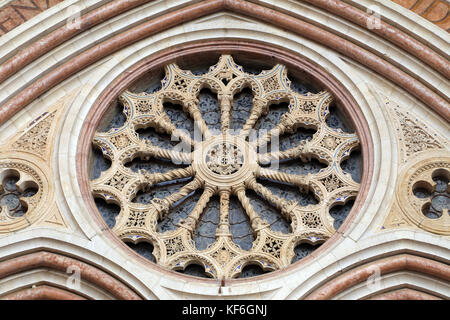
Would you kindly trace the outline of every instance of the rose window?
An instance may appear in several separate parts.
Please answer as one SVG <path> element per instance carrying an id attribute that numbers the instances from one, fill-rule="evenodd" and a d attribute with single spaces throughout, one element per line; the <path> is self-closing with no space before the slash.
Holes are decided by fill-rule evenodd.
<path id="1" fill-rule="evenodd" d="M 354 157 L 359 147 L 358 135 L 338 128 L 343 119 L 335 115 L 333 97 L 328 91 L 310 92 L 288 77 L 288 68 L 279 64 L 266 71 L 250 71 L 235 63 L 231 55 L 222 55 L 217 64 L 200 71 L 186 71 L 174 64 L 167 65 L 161 84 L 142 92 L 124 91 L 119 98 L 122 113 L 108 118 L 109 125 L 96 132 L 93 143 L 95 147 L 91 188 L 99 211 L 112 231 L 138 253 L 161 266 L 188 274 L 223 279 L 251 276 L 280 269 L 306 256 L 334 234 L 348 213 L 359 189 L 360 161 Z"/>

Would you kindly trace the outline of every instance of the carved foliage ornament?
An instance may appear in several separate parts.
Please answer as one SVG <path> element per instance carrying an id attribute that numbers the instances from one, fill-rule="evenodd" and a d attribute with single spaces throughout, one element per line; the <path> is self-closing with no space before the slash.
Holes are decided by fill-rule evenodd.
<path id="1" fill-rule="evenodd" d="M 191 263 L 200 264 L 212 278 L 236 278 L 247 264 L 257 264 L 267 271 L 279 269 L 291 263 L 294 253 L 294 247 L 301 242 L 320 243 L 329 238 L 335 231 L 329 209 L 356 197 L 360 185 L 341 170 L 340 164 L 359 143 L 358 136 L 330 128 L 325 122 L 333 96 L 325 91 L 303 95 L 291 89 L 291 83 L 287 76 L 287 69 L 281 64 L 255 75 L 246 73 L 229 55 L 223 55 L 217 64 L 209 68 L 207 73 L 195 75 L 189 71 L 182 70 L 175 64 L 168 65 L 161 89 L 153 93 L 133 93 L 126 90 L 120 97 L 127 120 L 122 127 L 95 133 L 94 143 L 112 163 L 111 167 L 90 183 L 93 195 L 120 205 L 121 210 L 112 231 L 123 240 L 136 242 L 148 241 L 155 247 L 153 252 L 158 264 L 176 270 L 183 269 Z M 214 242 L 204 250 L 198 250 L 193 243 L 193 234 L 205 209 L 214 194 L 220 197 L 220 219 Z M 230 196 L 237 197 L 245 211 L 255 237 L 251 250 L 245 250 L 234 243 L 230 232 L 229 209 Z M 247 189 L 253 190 L 270 203 L 291 223 L 291 232 L 286 234 L 272 230 L 268 222 L 255 210 L 246 194 Z M 171 208 L 200 187 L 204 191 L 189 215 L 179 223 L 177 229 L 161 233 L 157 231 L 157 223 L 168 215 Z M 302 141 L 297 147 L 283 151 L 260 153 L 258 147 L 278 136 L 295 132 L 298 127 L 313 128 L 317 130 L 311 141 Z M 200 90 L 206 87 L 217 94 L 220 106 L 221 132 L 212 132 L 206 124 L 198 107 Z M 253 107 L 248 118 L 238 134 L 231 134 L 230 119 L 234 96 L 245 88 L 250 88 L 253 95 Z M 318 204 L 304 206 L 275 195 L 256 178 L 272 180 L 298 187 L 299 192 L 313 192 Z M 192 153 L 161 148 L 151 144 L 148 140 L 140 140 L 135 129 L 152 127 L 159 131 L 179 137 L 184 144 L 193 148 Z M 313 175 L 290 174 L 260 165 L 286 159 L 296 159 L 307 162 L 314 157 L 328 166 Z M 200 128 L 202 139 L 197 141 L 174 125 L 164 110 L 164 102 L 179 103 Z M 148 204 L 131 202 L 139 190 L 150 190 L 155 184 L 186 178 L 192 178 L 180 190 L 162 199 L 155 198 Z M 289 109 L 274 128 L 255 139 L 250 139 L 251 132 L 259 118 L 268 112 L 270 105 L 282 101 L 289 102 Z M 183 163 L 189 166 L 162 173 L 144 171 L 134 172 L 123 164 L 137 157 L 142 159 L 160 158 Z"/>
<path id="2" fill-rule="evenodd" d="M 52 111 L 46 111 L 32 121 L 21 131 L 6 141 L 4 145 L 0 146 L 1 153 L 0 162 L 0 234 L 7 234 L 33 225 L 46 224 L 48 216 L 55 217 L 53 225 L 60 225 L 63 220 L 58 213 L 52 211 L 54 183 L 49 183 L 50 170 L 48 165 L 51 154 L 51 142 L 54 135 L 57 109 L 66 100 L 61 100 L 51 107 Z M 73 94 L 69 94 L 66 98 L 70 98 Z"/>

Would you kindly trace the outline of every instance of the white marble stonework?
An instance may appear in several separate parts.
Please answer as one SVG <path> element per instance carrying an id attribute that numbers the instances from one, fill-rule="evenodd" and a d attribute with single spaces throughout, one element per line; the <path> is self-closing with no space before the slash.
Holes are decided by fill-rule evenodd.
<path id="1" fill-rule="evenodd" d="M 54 228 L 49 225 L 36 225 L 6 234 L 0 234 L 0 258 L 39 248 L 46 248 L 80 257 L 102 267 L 148 299 L 204 299 L 208 298 L 253 299 L 302 299 L 328 278 L 361 262 L 407 250 L 448 261 L 450 257 L 450 241 L 448 236 L 431 233 L 411 225 L 382 229 L 395 201 L 395 192 L 402 166 L 400 162 L 400 144 L 386 100 L 412 113 L 437 133 L 436 139 L 450 152 L 448 141 L 450 134 L 448 123 L 398 86 L 328 48 L 290 32 L 235 13 L 221 12 L 171 28 L 128 46 L 92 65 L 61 83 L 31 103 L 1 126 L 0 141 L 7 141 L 34 119 L 59 101 L 63 101 L 50 159 L 57 207 L 67 227 Z M 373 142 L 374 170 L 367 197 L 357 216 L 342 237 L 318 256 L 287 270 L 276 271 L 272 275 L 245 281 L 229 282 L 219 295 L 220 282 L 192 281 L 191 277 L 169 272 L 162 273 L 158 267 L 150 269 L 141 259 L 111 242 L 92 218 L 82 197 L 77 176 L 77 148 L 84 121 L 96 100 L 109 85 L 129 68 L 145 58 L 166 48 L 195 41 L 212 39 L 256 39 L 270 46 L 282 47 L 296 53 L 321 66 L 341 84 L 353 97 L 365 118 Z M 96 43 L 122 31 L 131 25 L 159 15 L 184 1 L 153 1 L 122 14 L 72 38 L 25 67 L 0 85 L 0 104 L 6 101 L 42 74 L 49 72 L 71 57 Z M 373 34 L 340 18 L 301 2 L 281 1 L 255 1 L 274 5 L 291 11 L 320 25 L 327 26 L 402 65 L 412 74 L 419 75 L 435 91 L 450 96 L 450 84 L 442 75 L 430 69 L 416 58 Z M 17 48 L 26 47 L 44 28 L 53 28 L 66 19 L 65 7 L 75 4 L 85 8 L 99 4 L 95 1 L 70 0 L 61 3 L 37 16 L 0 38 L 0 63 Z M 445 298 L 450 298 L 450 284 L 422 276 L 415 276 L 408 272 L 399 272 L 381 278 L 381 287 L 369 287 L 362 284 L 340 293 L 335 299 L 359 299 L 401 284 L 424 288 Z M 390 19 L 401 17 L 404 27 L 425 38 L 432 37 L 435 46 L 449 53 L 448 35 L 424 19 L 412 19 L 406 9 L 381 0 L 376 2 L 382 7 L 382 15 Z M 30 286 L 37 279 L 46 279 L 55 285 L 64 286 L 64 280 L 56 274 L 47 274 L 41 269 L 19 276 L 0 280 L 0 296 L 17 288 Z M 80 292 L 95 299 L 108 299 L 112 298 L 83 282 Z M 357 1 L 362 6 L 367 6 L 373 1 Z"/>

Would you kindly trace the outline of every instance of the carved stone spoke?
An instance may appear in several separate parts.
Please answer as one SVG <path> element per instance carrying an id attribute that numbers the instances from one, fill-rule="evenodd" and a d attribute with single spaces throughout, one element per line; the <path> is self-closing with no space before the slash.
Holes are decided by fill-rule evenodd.
<path id="1" fill-rule="evenodd" d="M 193 210 L 189 214 L 186 219 L 182 220 L 179 225 L 182 227 L 188 229 L 192 234 L 195 229 L 201 216 L 211 197 L 215 192 L 215 188 L 211 186 L 207 186 L 206 185 L 204 191 Z"/>
<path id="2" fill-rule="evenodd" d="M 256 182 L 256 179 L 253 179 L 247 183 L 248 188 L 249 187 L 259 194 L 276 207 L 286 218 L 290 220 L 291 216 L 290 217 L 292 210 L 298 205 L 293 201 L 287 201 L 281 197 L 274 195 L 269 189 L 265 187 L 261 184 Z"/>
<path id="3" fill-rule="evenodd" d="M 191 163 L 191 154 L 189 153 L 175 151 L 158 147 L 153 145 L 148 141 L 144 141 L 140 146 L 140 151 L 139 156 L 144 160 L 148 160 L 153 157 L 156 158 L 162 158 L 167 160 L 171 160 L 173 162 L 177 164 L 187 164 Z"/>
<path id="4" fill-rule="evenodd" d="M 257 176 L 273 180 L 284 183 L 288 183 L 299 187 L 303 190 L 309 189 L 311 177 L 311 174 L 309 173 L 306 175 L 290 174 L 276 170 L 273 170 L 264 168 L 260 168 L 256 173 Z"/>
<path id="5" fill-rule="evenodd" d="M 278 151 L 258 154 L 258 162 L 261 164 L 267 164 L 278 161 L 289 159 L 300 159 L 304 162 L 311 161 L 311 156 L 312 154 L 309 143 L 300 143 L 298 146 L 284 151 Z"/>
<path id="6" fill-rule="evenodd" d="M 265 99 L 264 99 L 256 97 L 253 100 L 253 107 L 251 111 L 250 115 L 243 127 L 240 133 L 242 137 L 247 137 L 252 129 L 253 129 L 256 123 L 261 116 L 267 114 L 267 113 L 269 109 L 269 102 Z"/>
<path id="7" fill-rule="evenodd" d="M 181 200 L 201 186 L 201 181 L 197 178 L 192 181 L 183 187 L 177 192 L 172 194 L 164 199 L 158 199 L 160 198 L 153 199 L 151 203 L 158 212 L 161 217 L 165 216 L 169 211 L 170 209 L 176 202 Z"/>
<path id="8" fill-rule="evenodd" d="M 199 101 L 195 98 L 184 102 L 183 107 L 184 111 L 189 113 L 195 124 L 198 128 L 200 128 L 202 134 L 205 139 L 207 139 L 211 137 L 211 133 L 204 119 L 198 106 Z"/>
<path id="9" fill-rule="evenodd" d="M 139 181 L 143 184 L 150 186 L 157 184 L 161 182 L 165 182 L 175 180 L 191 177 L 195 174 L 192 166 L 185 168 L 181 168 L 172 170 L 165 173 L 150 173 L 143 170 L 139 170 Z"/>
<path id="10" fill-rule="evenodd" d="M 263 137 L 256 140 L 255 145 L 258 147 L 265 145 L 271 142 L 271 140 L 284 134 L 284 133 L 287 129 L 287 128 L 282 121 L 281 123 L 279 123 L 273 128 L 266 133 Z"/>
<path id="11" fill-rule="evenodd" d="M 245 193 L 245 189 L 244 185 L 240 185 L 235 188 L 234 192 L 238 198 L 242 205 L 249 218 L 251 226 L 252 226 L 254 232 L 256 233 L 260 231 L 260 230 L 268 227 L 269 225 L 266 221 L 262 219 L 260 215 L 256 212 L 251 204 L 249 199 L 246 195 Z"/>
<path id="12" fill-rule="evenodd" d="M 227 134 L 227 133 L 230 128 L 230 121 L 232 106 L 232 95 L 228 93 L 222 93 L 217 96 L 219 97 L 218 98 L 220 103 L 221 115 L 221 126 L 222 132 L 223 134 Z"/>
<path id="13" fill-rule="evenodd" d="M 119 202 L 122 211 L 113 230 L 122 240 L 135 242 L 143 239 L 152 243 L 157 263 L 171 269 L 182 270 L 192 262 L 201 265 L 209 276 L 220 279 L 228 279 L 238 276 L 246 264 L 257 264 L 267 271 L 279 269 L 289 264 L 294 254 L 294 244 L 302 242 L 323 242 L 335 232 L 328 211 L 332 204 L 345 202 L 344 196 L 354 196 L 360 186 L 336 168 L 359 143 L 356 135 L 331 130 L 325 123 L 332 97 L 328 92 L 300 94 L 292 89 L 286 67 L 279 65 L 256 74 L 247 73 L 228 55 L 222 55 L 218 63 L 203 74 L 196 75 L 173 64 L 167 66 L 161 89 L 150 94 L 125 91 L 119 98 L 124 107 L 125 123 L 119 128 L 96 134 L 94 143 L 112 163 L 110 169 L 90 184 L 95 197 L 104 193 L 107 201 Z M 316 129 L 316 133 L 310 141 L 302 141 L 296 147 L 283 151 L 276 150 L 262 153 L 257 148 L 276 136 L 295 133 L 299 127 Z M 221 132 L 217 133 L 209 130 L 199 106 L 199 94 L 204 87 L 217 94 L 220 110 Z M 290 159 L 300 159 L 302 163 L 309 163 L 313 157 L 329 165 L 315 174 L 297 174 L 261 167 L 260 164 L 272 164 Z M 234 96 L 245 88 L 250 88 L 253 96 L 251 108 L 239 134 L 231 134 Z M 269 113 L 270 105 L 288 101 L 289 109 L 271 131 L 256 140 L 252 140 L 252 130 L 260 119 Z M 179 104 L 194 121 L 196 129 L 200 129 L 200 135 L 185 132 L 174 125 L 165 109 L 165 102 Z M 164 148 L 147 140 L 140 140 L 136 130 L 147 127 L 179 137 L 182 143 L 172 148 Z M 312 192 L 318 203 L 306 205 L 264 186 L 267 181 L 290 185 L 302 197 Z M 168 161 L 180 166 L 164 172 L 151 169 L 133 171 L 125 166 L 134 159 Z M 179 189 L 161 197 L 155 197 L 147 204 L 132 202 L 138 191 L 151 192 L 159 187 L 180 184 Z M 285 233 L 272 229 L 277 221 L 284 221 L 292 225 Z M 248 224 L 247 233 L 235 235 L 235 224 Z M 274 205 L 273 211 L 263 210 L 256 201 L 261 201 Z M 209 242 L 201 250 L 197 243 L 198 238 L 207 237 Z M 239 241 L 246 236 L 251 247 L 244 250 Z M 205 235 L 200 232 L 207 225 L 217 229 Z M 261 199 L 254 199 L 246 189 L 252 189 Z M 235 218 L 236 209 L 245 216 L 244 220 Z M 204 189 L 199 197 L 193 195 L 197 189 Z M 272 212 L 278 216 L 269 222 Z M 179 218 L 179 210 L 183 210 L 183 219 Z M 164 223 L 173 223 L 165 230 Z M 214 222 L 209 215 L 214 210 Z M 174 211 L 178 221 L 172 220 Z M 215 201 L 215 197 L 219 197 L 219 206 Z"/>
<path id="14" fill-rule="evenodd" d="M 219 213 L 220 213 L 218 230 L 217 230 L 216 234 L 216 238 L 223 237 L 224 237 L 228 238 L 232 236 L 230 232 L 229 213 L 230 197 L 231 191 L 226 189 L 219 192 L 220 196 L 220 208 Z"/>

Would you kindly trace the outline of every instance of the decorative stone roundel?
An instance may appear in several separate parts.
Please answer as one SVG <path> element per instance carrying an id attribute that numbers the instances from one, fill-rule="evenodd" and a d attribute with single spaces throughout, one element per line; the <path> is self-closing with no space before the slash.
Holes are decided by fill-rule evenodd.
<path id="1" fill-rule="evenodd" d="M 193 160 L 192 165 L 199 178 L 205 181 L 209 181 L 213 183 L 215 187 L 236 187 L 249 179 L 256 168 L 256 155 L 255 148 L 243 139 L 238 136 L 228 135 L 218 135 L 199 144 L 193 154 Z"/>
<path id="2" fill-rule="evenodd" d="M 153 246 L 153 255 L 157 264 L 175 270 L 183 270 L 191 264 L 199 264 L 210 277 L 218 279 L 230 279 L 239 276 L 247 265 L 257 265 L 265 271 L 277 270 L 290 264 L 295 256 L 294 248 L 301 243 L 320 244 L 334 234 L 333 218 L 329 212 L 332 207 L 342 205 L 356 197 L 360 185 L 341 169 L 341 164 L 359 144 L 357 135 L 332 128 L 327 124 L 332 98 L 329 92 L 302 93 L 293 89 L 284 65 L 276 65 L 270 70 L 249 74 L 228 55 L 223 55 L 217 64 L 202 73 L 183 70 L 174 64 L 167 65 L 161 87 L 149 92 L 134 93 L 127 90 L 119 97 L 125 118 L 123 124 L 106 132 L 96 132 L 93 143 L 111 163 L 111 167 L 90 182 L 93 196 L 120 206 L 120 212 L 114 220 L 113 232 L 124 241 L 133 243 L 148 242 Z M 239 131 L 232 129 L 231 120 L 236 98 L 246 87 L 253 95 L 251 108 Z M 193 135 L 173 123 L 167 104 L 179 104 L 195 124 Z M 270 130 L 253 130 L 260 119 L 268 114 L 273 106 L 286 102 L 287 109 Z M 304 164 L 315 160 L 325 166 L 320 171 L 301 174 L 279 169 L 278 165 L 289 160 Z M 288 228 L 283 232 L 273 229 L 275 222 L 266 220 L 268 209 L 259 209 L 251 194 L 256 195 L 271 205 L 280 220 L 286 221 Z M 267 186 L 271 181 L 296 190 L 297 195 L 310 195 L 314 201 L 308 204 L 286 198 Z M 178 166 L 169 171 L 151 170 L 132 170 L 128 165 L 137 159 L 142 161 L 171 163 Z M 158 145 L 157 140 L 141 139 L 139 131 L 153 127 L 156 135 L 170 134 L 178 143 L 169 148 Z M 283 149 L 277 148 L 278 137 L 293 136 L 301 129 L 316 131 L 310 139 L 297 139 L 294 147 Z M 206 88 L 217 95 L 218 111 L 205 110 L 199 98 L 201 91 Z M 233 229 L 238 223 L 248 223 L 253 240 L 248 248 L 238 244 L 243 235 L 233 234 Z M 209 246 L 198 248 L 193 238 L 201 232 L 209 234 Z M 218 215 L 217 224 L 205 216 L 210 208 L 216 208 Z M 236 203 L 244 209 L 241 221 L 230 214 L 236 210 Z M 153 195 L 146 203 L 135 201 L 144 191 Z M 220 129 L 211 127 L 209 119 L 219 118 Z M 165 230 L 159 225 L 168 219 L 173 222 L 171 228 Z M 166 186 L 170 191 L 158 198 L 156 191 Z M 195 200 L 189 208 L 187 198 Z M 178 190 L 169 186 L 181 184 Z M 267 145 L 271 146 L 268 152 L 263 151 Z"/>
<path id="3" fill-rule="evenodd" d="M 228 175 L 235 173 L 242 168 L 244 155 L 243 154 L 239 147 L 233 144 L 227 143 L 224 141 L 220 141 L 215 144 L 209 149 L 205 158 L 205 162 L 207 166 L 212 172 L 217 174 L 221 176 Z"/>
<path id="4" fill-rule="evenodd" d="M 450 188 L 448 183 L 450 179 L 450 158 L 447 151 L 439 151 L 434 151 L 435 156 L 431 158 L 427 158 L 419 156 L 416 159 L 407 169 L 403 175 L 399 184 L 397 196 L 404 215 L 407 219 L 419 227 L 427 231 L 439 234 L 450 235 L 450 217 L 449 213 L 450 201 Z"/>
<path id="5" fill-rule="evenodd" d="M 47 184 L 38 168 L 26 161 L 16 159 L 0 160 L 0 233 L 7 233 L 21 229 L 31 224 L 39 218 L 46 211 L 42 209 L 44 196 L 47 192 Z"/>

